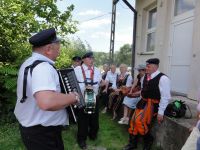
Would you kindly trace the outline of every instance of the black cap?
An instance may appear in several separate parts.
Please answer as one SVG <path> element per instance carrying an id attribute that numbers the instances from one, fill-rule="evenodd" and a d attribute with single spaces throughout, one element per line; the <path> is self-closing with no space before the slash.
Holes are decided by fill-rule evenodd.
<path id="1" fill-rule="evenodd" d="M 85 53 L 82 57 L 82 59 L 90 57 L 90 58 L 93 57 L 93 52 L 90 51 L 90 52 Z"/>
<path id="2" fill-rule="evenodd" d="M 50 28 L 50 29 L 43 30 L 34 35 L 29 39 L 29 43 L 31 44 L 35 47 L 43 46 L 49 44 L 59 42 L 60 40 L 61 39 L 57 38 L 55 29 L 54 28 Z"/>
<path id="3" fill-rule="evenodd" d="M 81 57 L 77 56 L 75 56 L 71 59 L 74 61 L 81 61 Z"/>
<path id="4" fill-rule="evenodd" d="M 158 58 L 150 58 L 152 59 L 148 59 L 146 62 L 146 64 L 152 64 L 159 65 L 159 61 L 160 62 Z"/>

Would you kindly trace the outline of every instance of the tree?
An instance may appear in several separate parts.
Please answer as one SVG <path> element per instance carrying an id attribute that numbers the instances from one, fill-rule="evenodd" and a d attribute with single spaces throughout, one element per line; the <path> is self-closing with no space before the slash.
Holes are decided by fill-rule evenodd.
<path id="1" fill-rule="evenodd" d="M 17 71 L 19 67 L 22 62 L 31 52 L 31 48 L 28 42 L 28 38 L 33 34 L 37 32 L 42 29 L 50 28 L 51 27 L 55 27 L 63 39 L 70 33 L 72 34 L 76 32 L 77 28 L 76 27 L 77 22 L 72 20 L 72 12 L 74 8 L 73 5 L 66 7 L 66 11 L 62 13 L 59 11 L 55 3 L 55 0 L 1 0 L 0 3 L 0 65 L 0 91 L 1 89 L 0 98 L 0 115 L 9 113 L 9 109 L 13 107 L 12 103 L 15 102 L 16 96 L 15 92 L 16 88 Z M 7 107 L 10 103 L 12 107 Z M 65 42 L 62 43 L 65 45 Z"/>
<path id="2" fill-rule="evenodd" d="M 32 33 L 38 32 L 40 30 L 45 28 L 54 27 L 60 31 L 60 35 L 63 37 L 70 33 L 74 33 L 77 29 L 76 28 L 76 22 L 72 20 L 71 12 L 73 11 L 74 7 L 73 5 L 67 7 L 65 12 L 61 13 L 58 9 L 54 1 L 52 0 L 14 0 L 1 0 L 0 5 L 0 32 L 1 36 L 0 37 L 0 62 L 14 62 L 18 60 L 22 60 L 27 54 L 30 54 L 30 48 L 27 44 L 28 37 L 30 37 Z"/>
<path id="3" fill-rule="evenodd" d="M 120 51 L 115 54 L 115 63 L 118 65 L 123 63 L 128 65 L 129 67 L 131 64 L 131 45 L 130 44 L 127 44 L 123 45 L 121 48 L 120 46 Z"/>
<path id="4" fill-rule="evenodd" d="M 101 66 L 106 63 L 108 64 L 109 62 L 109 54 L 104 52 L 94 52 L 95 60 L 95 65 L 97 66 Z"/>
<path id="5" fill-rule="evenodd" d="M 71 66 L 72 57 L 77 56 L 78 56 L 82 57 L 84 53 L 88 50 L 85 45 L 81 40 L 79 37 L 77 40 L 68 40 L 68 44 L 65 44 L 61 49 L 61 53 L 56 62 L 56 67 L 59 68 L 65 68 Z"/>

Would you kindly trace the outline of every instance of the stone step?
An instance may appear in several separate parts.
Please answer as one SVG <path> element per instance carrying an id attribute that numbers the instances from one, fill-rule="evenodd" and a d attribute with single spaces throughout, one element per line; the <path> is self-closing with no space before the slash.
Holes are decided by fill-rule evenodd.
<path id="1" fill-rule="evenodd" d="M 196 125 L 197 119 L 197 110 L 196 112 L 197 101 L 189 99 L 185 97 L 181 96 L 173 96 L 172 99 L 172 101 L 178 99 L 176 100 L 180 100 L 185 101 L 185 102 L 189 107 L 192 113 L 192 117 L 191 119 L 187 119 L 183 118 L 178 119 L 166 117 L 165 118 L 162 124 L 160 125 L 156 123 L 153 129 L 152 130 L 153 133 L 155 138 L 155 142 L 157 146 L 162 147 L 163 150 L 180 150 L 184 144 L 190 134 L 190 133 L 189 129 L 194 126 Z M 190 116 L 190 113 L 187 109 L 186 116 Z"/>

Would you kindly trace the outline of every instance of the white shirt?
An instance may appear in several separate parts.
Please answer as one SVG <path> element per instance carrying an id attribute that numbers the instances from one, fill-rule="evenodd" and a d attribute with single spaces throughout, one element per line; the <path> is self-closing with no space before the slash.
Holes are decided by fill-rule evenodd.
<path id="1" fill-rule="evenodd" d="M 128 75 L 129 75 L 127 79 L 126 86 L 127 87 L 131 87 L 132 85 L 133 80 L 131 75 L 127 72 L 126 71 L 125 76 Z"/>
<path id="2" fill-rule="evenodd" d="M 159 88 L 161 97 L 158 110 L 158 114 L 163 115 L 164 115 L 164 112 L 168 104 L 170 99 L 171 99 L 170 87 L 171 87 L 169 78 L 165 75 L 164 75 L 162 76 L 161 77 L 159 83 Z M 152 79 L 158 75 L 161 72 L 157 70 L 157 71 L 151 74 L 151 79 Z M 143 83 L 144 75 L 141 81 L 142 89 L 143 87 Z"/>
<path id="3" fill-rule="evenodd" d="M 113 89 L 117 89 L 116 83 L 117 79 L 117 73 L 116 72 L 114 73 L 110 71 L 108 71 L 105 79 L 107 82 L 112 83 L 112 87 Z"/>
<path id="4" fill-rule="evenodd" d="M 74 69 L 77 79 L 79 83 L 80 88 L 83 96 L 84 94 L 85 86 L 84 79 L 82 71 L 81 66 L 78 66 L 74 68 Z M 97 84 L 93 85 L 93 88 L 96 95 L 98 94 L 98 90 L 100 82 L 102 79 L 101 73 L 99 69 L 95 67 L 94 68 L 94 74 L 93 81 L 94 83 L 97 82 Z M 85 72 L 86 78 L 90 78 L 90 70 L 87 68 L 89 67 L 84 64 L 82 64 L 83 68 L 83 69 Z"/>
<path id="5" fill-rule="evenodd" d="M 37 53 L 33 53 L 32 56 L 25 61 L 20 68 L 18 76 L 17 87 L 17 101 L 14 112 L 16 117 L 22 126 L 26 127 L 35 126 L 33 125 L 51 126 L 64 125 L 68 124 L 68 119 L 67 114 L 65 109 L 63 109 L 56 111 L 45 111 L 39 108 L 34 97 L 33 96 L 36 92 L 46 90 L 50 90 L 58 92 L 60 92 L 60 87 L 59 78 L 56 70 L 49 64 L 54 64 L 54 62 L 48 58 L 42 55 Z M 28 66 L 34 62 L 35 60 L 39 60 L 48 61 L 39 64 L 33 69 L 32 76 L 30 75 L 30 71 L 29 71 L 27 79 L 27 88 L 26 93 L 27 97 L 28 97 L 24 103 L 21 103 L 20 101 L 22 97 L 23 93 L 23 88 L 24 70 L 26 66 Z"/>

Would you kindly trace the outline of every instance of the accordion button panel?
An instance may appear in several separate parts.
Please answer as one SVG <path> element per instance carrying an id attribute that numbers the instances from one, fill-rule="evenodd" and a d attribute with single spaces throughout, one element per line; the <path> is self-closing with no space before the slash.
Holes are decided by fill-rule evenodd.
<path id="1" fill-rule="evenodd" d="M 77 92 L 79 94 L 80 98 L 80 102 L 76 104 L 78 106 L 76 107 L 83 108 L 85 107 L 85 103 L 84 98 L 81 92 L 81 90 L 78 83 L 74 70 L 75 69 L 69 68 L 65 68 L 67 69 L 62 69 L 58 71 L 59 73 L 60 79 L 62 79 L 63 89 L 66 89 L 61 91 L 64 91 L 62 92 L 68 93 L 73 92 Z"/>

